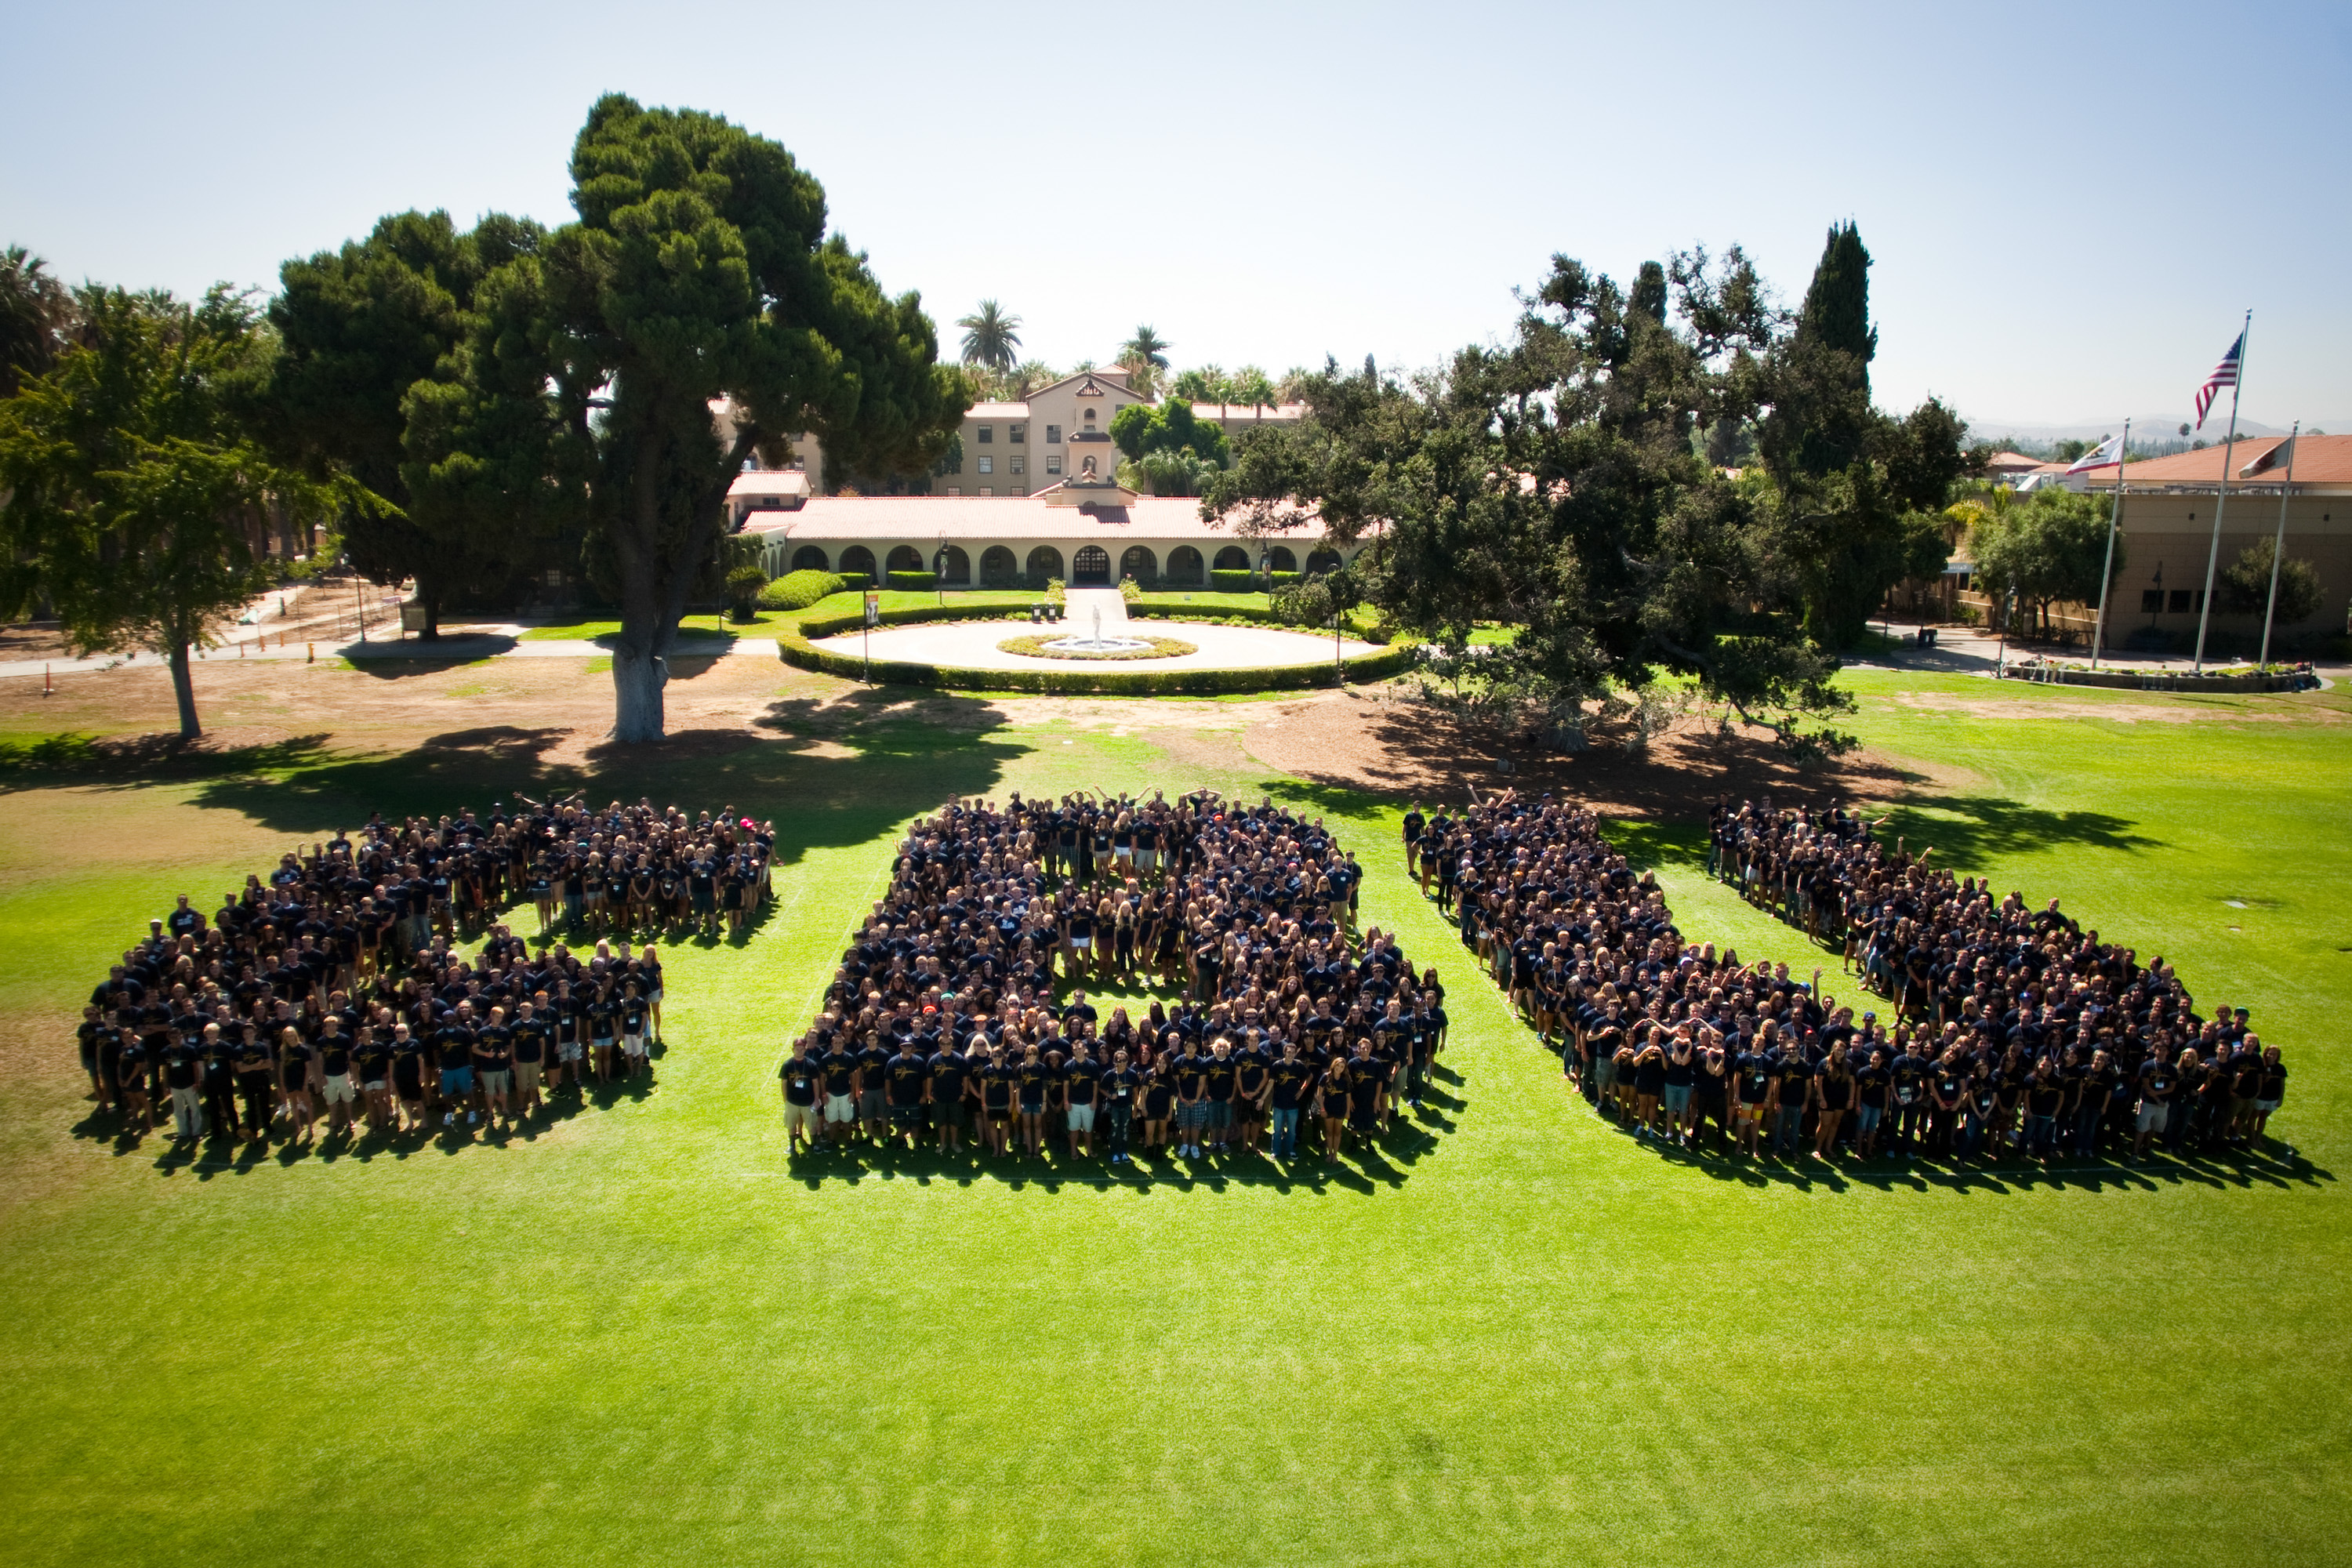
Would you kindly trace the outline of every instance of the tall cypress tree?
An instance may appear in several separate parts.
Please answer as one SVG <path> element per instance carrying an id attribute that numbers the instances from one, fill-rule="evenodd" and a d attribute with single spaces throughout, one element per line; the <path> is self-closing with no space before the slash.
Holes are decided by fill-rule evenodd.
<path id="1" fill-rule="evenodd" d="M 1853 222 L 1832 226 L 1805 297 L 1797 331 L 1800 342 L 1854 355 L 1858 391 L 1866 404 L 1869 397 L 1868 364 L 1875 353 L 1878 334 L 1869 321 L 1867 270 L 1872 261 Z"/>

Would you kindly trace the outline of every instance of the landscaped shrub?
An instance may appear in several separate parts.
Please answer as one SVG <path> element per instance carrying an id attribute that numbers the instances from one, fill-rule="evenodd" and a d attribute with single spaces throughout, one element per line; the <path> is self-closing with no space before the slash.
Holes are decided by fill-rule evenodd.
<path id="1" fill-rule="evenodd" d="M 891 571 L 887 574 L 887 584 L 889 589 L 901 591 L 933 591 L 937 584 L 937 574 L 928 571 Z"/>
<path id="2" fill-rule="evenodd" d="M 770 581 L 760 565 L 747 564 L 736 567 L 728 574 L 726 584 L 731 619 L 739 623 L 749 623 L 754 620 L 756 603 Z"/>
<path id="3" fill-rule="evenodd" d="M 781 610 L 799 610 L 845 589 L 847 584 L 842 576 L 820 570 L 799 570 L 769 583 L 759 594 L 759 603 L 763 607 Z"/>
<path id="4" fill-rule="evenodd" d="M 1212 587 L 1215 592 L 1242 593 L 1257 591 L 1260 585 L 1256 573 L 1249 570 L 1213 569 L 1209 574 Z"/>
<path id="5" fill-rule="evenodd" d="M 1051 648 L 1047 645 L 1066 638 L 1073 634 L 1059 632 L 1045 636 L 1031 635 L 1008 638 L 997 645 L 1000 651 L 1028 657 L 1065 659 L 1120 661 L 1180 657 L 1198 652 L 1197 645 L 1176 638 L 1152 637 L 1140 639 L 1150 646 L 1108 651 L 1076 651 Z"/>

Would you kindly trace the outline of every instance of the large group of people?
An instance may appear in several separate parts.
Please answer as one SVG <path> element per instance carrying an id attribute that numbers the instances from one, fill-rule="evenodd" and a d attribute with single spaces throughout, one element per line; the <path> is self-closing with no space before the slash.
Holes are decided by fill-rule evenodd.
<path id="1" fill-rule="evenodd" d="M 1458 922 L 1463 939 L 1561 1058 L 1571 1089 L 1643 1138 L 1790 1160 L 1882 1157 L 2089 1162 L 2258 1145 L 2284 1095 L 2286 1066 L 2251 1029 L 2244 1007 L 2200 1014 L 2171 965 L 2102 939 L 2059 911 L 1937 868 L 1855 814 L 1721 802 L 1710 815 L 1708 869 L 1762 908 L 1843 952 L 1843 970 L 1864 991 L 1859 1015 L 1810 977 L 1683 939 L 1652 873 L 1636 873 L 1605 838 L 1590 809 L 1506 790 L 1455 812 L 1411 810 L 1402 820 L 1407 868 Z"/>
<path id="2" fill-rule="evenodd" d="M 766 894 L 772 831 L 727 809 L 717 817 L 615 802 L 598 811 L 577 798 L 394 822 L 376 815 L 361 829 L 286 853 L 268 876 L 253 875 L 209 917 L 184 895 L 92 989 L 78 1032 L 80 1060 L 101 1111 L 119 1113 L 127 1131 L 152 1131 L 168 1110 L 174 1138 L 313 1141 L 323 1120 L 331 1135 L 508 1128 L 599 1083 L 648 1082 L 661 1035 L 663 966 L 656 941 L 747 919 Z M 538 948 L 495 918 L 527 898 L 539 905 Z M 475 934 L 487 935 L 478 958 L 461 952 Z"/>
<path id="3" fill-rule="evenodd" d="M 832 976 L 818 1017 L 792 1046 L 778 1072 L 792 1152 L 925 1144 L 955 1155 L 971 1144 L 992 1159 L 1128 1162 L 1134 1156 L 1300 1160 L 1303 1130 L 1328 1163 L 1383 1136 L 1402 1107 L 1418 1109 L 1444 1042 L 1446 1016 L 1434 969 L 1416 973 L 1388 932 L 1356 930 L 1360 867 L 1321 822 L 1262 801 L 1252 806 L 1203 790 L 1171 800 L 1070 795 L 1057 800 L 959 801 L 918 822 L 901 845 L 889 885 Z M 1168 994 L 1135 1014 L 1088 1001 L 1087 985 L 1141 985 Z"/>

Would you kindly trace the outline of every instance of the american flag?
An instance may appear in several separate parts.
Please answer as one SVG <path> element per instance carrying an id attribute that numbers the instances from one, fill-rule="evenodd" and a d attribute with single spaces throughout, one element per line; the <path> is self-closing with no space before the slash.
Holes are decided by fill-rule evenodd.
<path id="1" fill-rule="evenodd" d="M 2196 397 L 2197 426 L 2200 429 L 2220 390 L 2238 385 L 2244 335 L 2243 331 L 2210 374 Z"/>

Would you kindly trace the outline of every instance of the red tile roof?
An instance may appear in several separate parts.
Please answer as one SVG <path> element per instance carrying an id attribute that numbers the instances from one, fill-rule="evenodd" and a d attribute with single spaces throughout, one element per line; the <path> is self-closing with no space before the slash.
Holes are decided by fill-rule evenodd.
<path id="1" fill-rule="evenodd" d="M 2128 464 L 2124 470 L 2126 481 L 2132 489 L 2181 486 L 2218 487 L 2224 463 L 2225 447 L 2219 444 L 2210 447 Z M 2306 435 L 2300 437 L 2294 458 L 2294 485 L 2352 485 L 2352 435 Z M 2244 468 L 2284 442 L 2283 437 L 2240 438 L 2229 457 L 2231 485 L 2276 486 L 2285 479 L 2284 464 L 2247 479 L 2240 477 Z M 2093 486 L 2105 489 L 2114 483 L 2114 470 L 2094 470 L 2088 477 Z"/>
<path id="2" fill-rule="evenodd" d="M 982 542 L 1024 539 L 1066 539 L 1097 533 L 1123 541 L 1162 540 L 1173 542 L 1239 541 L 1231 526 L 1216 527 L 1201 521 L 1196 499 L 1139 497 L 1130 506 L 1082 509 L 1052 506 L 1037 497 L 918 496 L 914 497 L 817 497 L 793 511 L 751 511 L 749 531 L 806 539 L 918 541 L 940 537 Z M 1286 531 L 1278 537 L 1289 542 L 1314 541 L 1322 531 L 1310 523 Z"/>

